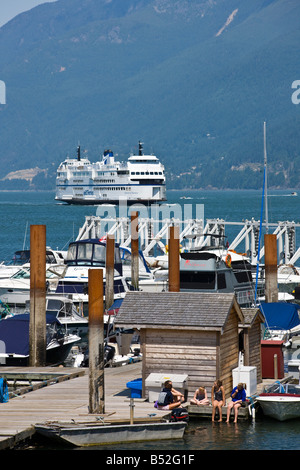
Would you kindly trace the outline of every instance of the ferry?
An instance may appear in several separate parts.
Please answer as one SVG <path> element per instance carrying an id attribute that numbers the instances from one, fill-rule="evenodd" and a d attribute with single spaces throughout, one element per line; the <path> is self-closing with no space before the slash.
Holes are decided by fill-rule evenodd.
<path id="1" fill-rule="evenodd" d="M 128 203 L 146 203 L 157 202 L 166 200 L 166 187 L 165 170 L 163 166 L 155 155 L 144 155 L 143 150 L 143 146 L 140 141 L 138 155 L 131 155 L 126 162 L 122 162 L 116 161 L 111 150 L 105 150 L 103 154 L 102 161 L 92 162 L 86 157 L 82 158 L 80 152 L 80 146 L 77 147 L 77 158 L 66 158 L 59 166 L 57 170 L 56 187 L 56 193 L 55 200 L 72 204 L 98 204 L 107 203 L 118 204 L 122 199 Z"/>

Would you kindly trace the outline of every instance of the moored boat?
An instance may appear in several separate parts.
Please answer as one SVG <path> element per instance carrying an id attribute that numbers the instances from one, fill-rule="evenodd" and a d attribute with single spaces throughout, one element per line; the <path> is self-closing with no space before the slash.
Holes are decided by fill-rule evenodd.
<path id="1" fill-rule="evenodd" d="M 180 439 L 183 437 L 187 422 L 157 422 L 153 421 L 140 422 L 132 424 L 128 423 L 118 424 L 106 424 L 99 422 L 81 423 L 62 423 L 36 424 L 35 427 L 36 432 L 46 437 L 62 443 L 77 447 L 115 444 L 122 443 L 172 439 Z"/>
<path id="2" fill-rule="evenodd" d="M 30 313 L 24 313 L 15 315 L 4 319 L 0 321 L 0 364 L 8 366 L 27 366 L 29 361 L 29 335 Z M 55 315 L 48 314 L 46 317 L 46 361 L 47 365 L 53 365 L 62 364 L 67 357 L 73 345 L 81 340 L 78 335 L 69 334 L 60 328 L 60 324 Z"/>
<path id="3" fill-rule="evenodd" d="M 291 383 L 283 384 L 277 380 L 264 392 L 259 395 L 256 399 L 263 411 L 264 415 L 271 417 L 279 421 L 284 421 L 292 419 L 300 418 L 300 385 Z"/>

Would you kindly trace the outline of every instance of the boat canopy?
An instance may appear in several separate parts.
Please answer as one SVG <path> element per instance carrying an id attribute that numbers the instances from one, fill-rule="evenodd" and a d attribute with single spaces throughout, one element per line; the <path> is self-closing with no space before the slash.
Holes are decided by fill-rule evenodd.
<path id="1" fill-rule="evenodd" d="M 274 330 L 289 330 L 299 325 L 300 325 L 299 314 L 300 305 L 291 303 L 283 302 L 275 302 L 271 303 L 261 302 L 260 309 L 264 315 L 266 320 L 265 325 L 268 328 Z"/>

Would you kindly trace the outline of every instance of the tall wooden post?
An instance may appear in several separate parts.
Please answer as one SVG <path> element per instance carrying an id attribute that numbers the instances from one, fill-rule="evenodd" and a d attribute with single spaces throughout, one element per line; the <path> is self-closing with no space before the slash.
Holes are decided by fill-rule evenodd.
<path id="1" fill-rule="evenodd" d="M 115 239 L 113 235 L 108 234 L 106 240 L 106 274 L 105 297 L 105 307 L 107 311 L 112 305 L 114 301 L 114 259 L 115 243 Z"/>
<path id="2" fill-rule="evenodd" d="M 265 258 L 265 301 L 269 303 L 278 301 L 278 295 L 277 272 L 277 239 L 276 234 L 264 234 Z"/>
<path id="3" fill-rule="evenodd" d="M 168 255 L 169 277 L 169 292 L 180 292 L 180 280 L 179 257 L 179 226 L 169 226 L 169 248 Z"/>
<path id="4" fill-rule="evenodd" d="M 135 290 L 139 290 L 139 245 L 138 222 L 138 212 L 132 212 L 131 215 L 131 283 L 134 289 Z"/>
<path id="5" fill-rule="evenodd" d="M 43 367 L 46 363 L 46 225 L 31 225 L 30 228 L 30 311 L 29 334 L 29 365 L 33 367 Z"/>
<path id="6" fill-rule="evenodd" d="M 103 312 L 103 270 L 99 269 L 89 269 L 88 278 L 89 310 L 89 413 L 104 413 L 104 335 Z"/>

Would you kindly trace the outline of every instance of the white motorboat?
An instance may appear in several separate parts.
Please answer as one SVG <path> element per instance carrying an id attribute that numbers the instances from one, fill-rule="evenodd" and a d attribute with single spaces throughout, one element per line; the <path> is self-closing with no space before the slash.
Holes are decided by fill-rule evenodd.
<path id="1" fill-rule="evenodd" d="M 284 421 L 292 419 L 300 418 L 300 384 L 290 384 L 292 383 L 283 384 L 277 381 L 270 386 L 267 390 L 259 395 L 256 399 L 262 409 L 264 415 L 271 417 L 279 421 Z"/>
<path id="2" fill-rule="evenodd" d="M 13 275 L 9 278 L 0 279 L 0 298 L 2 302 L 10 307 L 18 306 L 24 309 L 26 304 L 30 299 L 30 264 L 26 264 Z M 63 264 L 51 264 L 46 266 L 46 284 L 49 291 L 55 292 L 59 281 L 64 275 L 67 267 Z"/>
<path id="3" fill-rule="evenodd" d="M 8 278 L 12 276 L 18 272 L 23 267 L 29 266 L 30 260 L 30 250 L 19 250 L 14 253 L 13 258 L 6 264 L 4 260 L 0 265 L 0 279 L 4 278 Z M 63 251 L 52 250 L 50 247 L 46 247 L 46 264 L 49 265 L 64 264 L 64 259 L 67 253 Z"/>
<path id="4" fill-rule="evenodd" d="M 57 170 L 56 187 L 56 200 L 65 202 L 71 204 L 86 204 L 119 203 L 120 200 L 125 200 L 129 203 L 139 202 L 140 203 L 147 202 L 146 203 L 162 201 L 166 200 L 165 172 L 164 167 L 155 155 L 144 155 L 142 143 L 139 141 L 139 150 L 138 155 L 131 155 L 126 162 L 120 162 L 116 161 L 111 150 L 105 150 L 101 161 L 92 162 L 87 158 L 81 156 L 80 145 L 77 149 L 77 158 L 66 158 L 59 166 Z"/>
<path id="5" fill-rule="evenodd" d="M 56 294 L 70 296 L 74 303 L 82 303 L 84 310 L 84 314 L 88 315 L 87 309 L 88 307 L 88 273 L 90 269 L 103 269 L 103 293 L 105 299 L 106 277 L 106 241 L 102 241 L 98 239 L 86 239 L 84 240 L 78 240 L 70 243 L 65 261 L 66 265 L 64 276 L 60 278 L 55 291 Z M 123 275 L 122 264 L 120 257 L 119 245 L 115 243 L 114 278 L 114 300 L 124 298 L 125 294 L 129 289 L 128 283 Z"/>

